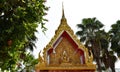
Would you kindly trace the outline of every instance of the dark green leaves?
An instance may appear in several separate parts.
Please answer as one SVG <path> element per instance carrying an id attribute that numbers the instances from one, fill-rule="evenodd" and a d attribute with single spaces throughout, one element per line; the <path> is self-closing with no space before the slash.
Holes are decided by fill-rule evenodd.
<path id="1" fill-rule="evenodd" d="M 111 49 L 115 51 L 117 54 L 119 58 L 120 56 L 120 21 L 119 19 L 116 23 L 111 26 L 112 27 L 110 31 L 109 32 L 111 36 Z"/>
<path id="2" fill-rule="evenodd" d="M 115 51 L 119 57 L 120 55 L 120 21 L 117 21 L 115 25 L 114 23 L 112 26 L 112 28 L 109 32 L 105 32 L 105 30 L 101 28 L 104 26 L 100 21 L 95 18 L 85 18 L 83 19 L 81 24 L 77 24 L 77 26 L 79 30 L 79 31 L 76 32 L 76 34 L 80 37 L 80 41 L 83 42 L 90 52 L 91 51 L 92 51 L 94 59 L 96 62 L 98 67 L 98 71 L 101 72 L 102 67 L 100 63 L 104 63 L 105 67 L 103 68 L 106 69 L 110 67 L 111 68 L 113 72 L 115 71 L 115 65 L 114 67 L 117 58 L 116 57 L 114 54 Z M 111 51 L 112 50 L 114 51 Z M 112 52 L 114 53 L 111 53 Z"/>

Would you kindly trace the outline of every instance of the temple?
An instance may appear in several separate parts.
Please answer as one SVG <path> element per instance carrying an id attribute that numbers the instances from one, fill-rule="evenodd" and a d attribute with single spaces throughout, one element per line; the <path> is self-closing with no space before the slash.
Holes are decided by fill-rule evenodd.
<path id="1" fill-rule="evenodd" d="M 61 22 L 58 28 L 55 32 L 55 35 L 54 36 L 44 49 L 43 51 L 43 55 L 42 57 L 39 53 L 39 59 L 38 57 L 39 63 L 35 66 L 36 72 L 95 72 L 96 68 L 96 66 L 97 65 L 93 64 L 93 58 L 92 53 L 89 57 L 88 50 L 79 40 L 78 41 L 76 34 L 75 36 L 73 31 L 67 23 L 67 21 L 64 14 L 64 10 L 62 7 L 62 15 Z"/>

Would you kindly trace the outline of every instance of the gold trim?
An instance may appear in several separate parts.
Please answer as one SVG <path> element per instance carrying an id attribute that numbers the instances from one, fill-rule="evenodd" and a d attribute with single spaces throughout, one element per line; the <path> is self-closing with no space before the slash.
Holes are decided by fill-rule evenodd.
<path id="1" fill-rule="evenodd" d="M 44 49 L 43 54 L 43 56 L 45 60 L 45 62 L 47 62 L 46 59 L 47 61 L 46 57 L 47 59 L 47 54 L 46 54 L 49 49 L 52 48 L 53 45 L 55 41 L 56 41 L 63 31 L 66 31 L 68 33 L 78 46 L 78 47 L 84 51 L 85 55 L 85 63 L 88 64 L 92 63 L 92 60 L 90 63 L 89 59 L 90 57 L 88 55 L 88 49 L 81 43 L 80 42 L 77 38 L 76 34 L 75 36 L 73 30 L 69 27 L 65 18 L 65 17 L 61 19 L 61 23 L 58 28 L 55 32 L 55 35 L 54 36 L 49 43 Z"/>
<path id="2" fill-rule="evenodd" d="M 80 65 L 78 66 L 65 67 L 61 67 L 51 66 L 43 67 L 39 67 L 36 69 L 43 70 L 94 70 L 95 72 L 96 68 L 96 65 L 88 65 L 90 66 L 84 65 Z"/>
<path id="3" fill-rule="evenodd" d="M 63 69 L 80 69 L 80 70 L 84 69 L 85 70 L 90 69 L 94 69 L 95 70 L 96 69 L 96 65 L 93 64 L 93 56 L 91 55 L 90 57 L 88 54 L 88 49 L 81 43 L 80 42 L 77 38 L 77 36 L 73 34 L 75 33 L 73 31 L 67 23 L 67 21 L 64 14 L 64 10 L 62 10 L 63 14 L 61 15 L 63 15 L 61 21 L 61 22 L 58 28 L 55 32 L 55 34 L 53 38 L 51 40 L 46 46 L 43 51 L 43 59 L 42 57 L 43 60 L 41 61 L 45 61 L 44 62 L 40 62 L 41 60 L 40 59 L 42 58 L 39 56 L 39 63 L 34 67 L 37 69 L 44 70 L 48 69 L 47 70 L 51 69 L 49 70 L 55 69 L 59 69 L 57 70 L 61 69 L 65 70 Z M 66 31 L 71 37 L 78 46 L 78 48 L 84 51 L 85 59 L 85 64 L 79 65 L 77 66 L 73 65 L 65 67 L 59 66 L 55 65 L 57 66 L 51 66 L 47 64 L 47 51 L 51 48 L 53 48 L 54 41 L 55 43 L 56 41 L 59 37 L 61 34 L 62 33 L 64 32 L 62 31 Z"/>

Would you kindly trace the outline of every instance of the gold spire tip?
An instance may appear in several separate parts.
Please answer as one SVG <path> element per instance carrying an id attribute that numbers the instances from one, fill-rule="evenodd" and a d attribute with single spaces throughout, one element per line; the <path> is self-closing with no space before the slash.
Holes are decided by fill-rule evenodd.
<path id="1" fill-rule="evenodd" d="M 65 18 L 64 11 L 64 6 L 62 1 L 62 18 Z"/>

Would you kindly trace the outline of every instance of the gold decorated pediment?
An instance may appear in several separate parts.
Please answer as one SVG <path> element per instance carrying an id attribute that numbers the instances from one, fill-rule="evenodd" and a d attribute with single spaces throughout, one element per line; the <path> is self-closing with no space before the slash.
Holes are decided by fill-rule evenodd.
<path id="1" fill-rule="evenodd" d="M 80 41 L 74 33 L 73 31 L 67 23 L 67 21 L 64 15 L 64 11 L 63 9 L 63 13 L 62 17 L 61 22 L 58 28 L 55 32 L 55 34 L 53 38 L 51 40 L 46 46 L 43 51 L 43 57 L 39 56 L 39 62 L 36 66 L 36 69 L 44 70 L 45 69 L 67 69 L 65 68 L 70 69 L 68 68 L 73 69 L 94 69 L 94 71 L 96 67 L 95 66 L 93 63 L 93 57 L 91 53 L 91 57 L 90 55 L 89 57 L 88 50 L 81 42 L 80 44 Z"/>

